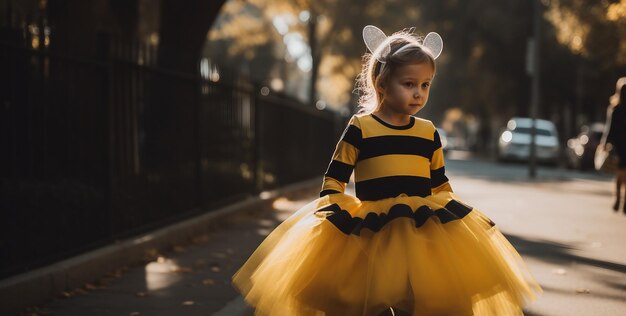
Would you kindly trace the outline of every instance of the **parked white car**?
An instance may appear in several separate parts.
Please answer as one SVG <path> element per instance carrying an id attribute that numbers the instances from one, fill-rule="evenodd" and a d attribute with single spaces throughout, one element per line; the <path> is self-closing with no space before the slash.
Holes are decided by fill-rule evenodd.
<path id="1" fill-rule="evenodd" d="M 514 117 L 508 121 L 506 128 L 501 134 L 498 141 L 498 160 L 510 160 L 525 161 L 529 159 L 530 155 L 531 129 L 532 118 Z M 557 164 L 559 158 L 560 148 L 557 131 L 555 125 L 550 121 L 539 119 L 535 119 L 536 135 L 535 140 L 536 148 L 536 157 L 538 161 Z"/>

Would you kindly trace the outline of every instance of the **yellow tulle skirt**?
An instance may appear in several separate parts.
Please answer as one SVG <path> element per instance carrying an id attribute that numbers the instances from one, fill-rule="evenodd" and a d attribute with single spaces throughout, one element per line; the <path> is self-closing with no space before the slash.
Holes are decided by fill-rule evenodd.
<path id="1" fill-rule="evenodd" d="M 527 270 L 520 256 L 488 217 L 479 211 L 461 203 L 453 193 L 443 192 L 427 197 L 401 196 L 375 201 L 361 201 L 355 197 L 343 194 L 332 194 L 315 200 L 300 209 L 275 229 L 263 242 L 233 277 L 233 282 L 249 304 L 255 307 L 257 315 L 378 315 L 391 307 L 416 315 L 521 315 L 523 304 L 541 290 Z"/>

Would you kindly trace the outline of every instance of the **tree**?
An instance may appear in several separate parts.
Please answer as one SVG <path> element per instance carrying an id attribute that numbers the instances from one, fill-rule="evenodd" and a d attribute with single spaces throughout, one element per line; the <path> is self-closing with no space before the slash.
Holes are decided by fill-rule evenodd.
<path id="1" fill-rule="evenodd" d="M 386 1 L 328 0 L 321 1 L 251 0 L 248 4 L 257 6 L 268 20 L 279 14 L 287 14 L 297 17 L 302 10 L 314 11 L 320 18 L 317 25 L 316 53 L 313 58 L 320 74 L 316 84 L 322 98 L 339 106 L 354 106 L 358 96 L 352 93 L 355 78 L 360 70 L 361 57 L 366 51 L 361 38 L 361 30 L 367 24 L 375 24 L 388 33 L 401 29 L 414 26 L 421 35 L 434 30 L 444 38 L 444 51 L 438 62 L 438 73 L 431 94 L 431 104 L 420 114 L 438 120 L 447 108 L 458 107 L 469 113 L 484 113 L 479 116 L 493 120 L 495 124 L 502 124 L 512 115 L 529 115 L 530 79 L 525 69 L 527 39 L 532 35 L 531 20 L 532 5 L 527 0 L 512 0 L 496 2 L 484 0 L 465 1 L 455 0 L 446 1 L 432 0 L 419 1 L 393 0 Z M 579 114 L 590 119 L 597 119 L 604 111 L 596 105 L 605 103 L 616 78 L 623 74 L 626 61 L 626 0 L 599 1 L 583 0 L 551 0 L 545 4 L 542 65 L 543 87 L 541 118 L 556 118 L 564 111 L 576 110 L 575 104 L 581 104 Z M 298 24 L 291 27 L 306 37 L 306 25 Z M 230 37 L 230 43 L 245 42 L 247 37 Z M 267 40 L 281 42 L 282 38 L 278 36 Z"/>
<path id="2" fill-rule="evenodd" d="M 549 3 L 546 12 L 546 19 L 551 23 L 552 55 L 549 62 L 556 63 L 557 69 L 553 66 L 550 72 L 546 73 L 551 82 L 560 86 L 561 90 L 547 96 L 555 102 L 567 102 L 574 105 L 575 114 L 580 118 L 576 125 L 592 121 L 602 121 L 604 117 L 608 96 L 614 93 L 614 87 L 616 79 L 626 74 L 626 1 L 554 0 Z M 564 65 L 563 60 L 571 61 Z"/>

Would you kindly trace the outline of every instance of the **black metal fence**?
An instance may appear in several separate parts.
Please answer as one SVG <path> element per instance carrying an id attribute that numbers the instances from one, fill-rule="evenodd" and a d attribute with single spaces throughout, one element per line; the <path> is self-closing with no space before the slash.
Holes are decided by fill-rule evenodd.
<path id="1" fill-rule="evenodd" d="M 11 41 L 0 41 L 0 209 L 2 216 L 0 223 L 0 278 L 22 272 L 110 242 L 189 217 L 246 196 L 303 179 L 319 176 L 321 180 L 343 123 L 330 112 L 318 110 L 283 96 L 261 93 L 261 87 L 241 79 L 211 81 L 196 75 L 167 72 L 148 63 L 154 52 L 137 45 L 124 45 L 104 37 L 98 42 L 102 57 L 94 60 L 57 54 Z"/>

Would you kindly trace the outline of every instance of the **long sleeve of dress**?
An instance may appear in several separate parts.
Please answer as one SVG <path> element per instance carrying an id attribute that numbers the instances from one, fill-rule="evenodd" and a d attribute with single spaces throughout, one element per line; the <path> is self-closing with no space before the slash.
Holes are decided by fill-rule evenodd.
<path id="1" fill-rule="evenodd" d="M 343 193 L 355 166 L 359 152 L 359 146 L 362 139 L 362 134 L 359 122 L 357 117 L 353 116 L 350 120 L 339 141 L 336 146 L 332 159 L 325 174 L 320 197 L 330 194 L 337 193 Z"/>
<path id="2" fill-rule="evenodd" d="M 435 128 L 433 142 L 433 152 L 431 160 L 430 170 L 431 178 L 431 190 L 433 195 L 439 192 L 444 191 L 452 192 L 452 189 L 449 183 L 449 181 L 445 174 L 445 167 L 443 150 L 441 142 L 440 137 L 437 130 Z"/>

